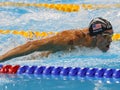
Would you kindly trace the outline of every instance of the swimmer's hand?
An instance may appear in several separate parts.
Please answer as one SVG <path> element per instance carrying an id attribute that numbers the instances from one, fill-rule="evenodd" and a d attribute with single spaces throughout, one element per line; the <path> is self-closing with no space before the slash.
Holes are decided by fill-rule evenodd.
<path id="1" fill-rule="evenodd" d="M 42 57 L 47 57 L 53 52 L 49 51 L 47 52 L 43 52 L 39 55 Z"/>
<path id="2" fill-rule="evenodd" d="M 42 57 L 40 58 L 45 57 L 47 58 L 52 52 L 50 51 L 45 51 L 47 52 L 42 52 L 36 55 L 31 55 L 30 59 L 34 60 L 35 59 L 38 57 Z"/>

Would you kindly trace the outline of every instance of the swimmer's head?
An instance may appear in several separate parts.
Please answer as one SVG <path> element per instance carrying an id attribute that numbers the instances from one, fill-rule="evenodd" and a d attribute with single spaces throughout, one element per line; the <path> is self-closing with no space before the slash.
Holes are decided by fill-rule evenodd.
<path id="1" fill-rule="evenodd" d="M 97 34 L 101 34 L 105 31 L 113 29 L 112 28 L 112 26 L 110 22 L 105 19 L 101 18 L 102 17 L 98 17 L 94 19 L 90 22 L 89 27 L 89 34 L 92 36 L 96 36 Z"/>
<path id="2" fill-rule="evenodd" d="M 89 32 L 90 36 L 95 36 L 96 42 L 96 47 L 98 47 L 101 51 L 105 52 L 109 50 L 111 42 L 112 42 L 112 39 L 113 31 L 111 23 L 105 19 L 101 18 L 102 17 L 98 17 L 94 19 L 90 22 L 89 28 Z"/>

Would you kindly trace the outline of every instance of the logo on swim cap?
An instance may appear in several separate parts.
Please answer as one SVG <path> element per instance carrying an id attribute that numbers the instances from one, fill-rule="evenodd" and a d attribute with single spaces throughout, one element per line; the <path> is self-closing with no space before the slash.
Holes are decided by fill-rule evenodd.
<path id="1" fill-rule="evenodd" d="M 96 36 L 94 35 L 100 34 L 106 30 L 108 30 L 112 29 L 112 26 L 110 22 L 105 19 L 104 19 L 100 17 L 93 19 L 90 23 L 89 28 L 89 32 L 91 36 Z"/>
<path id="2" fill-rule="evenodd" d="M 102 25 L 100 24 L 93 24 L 92 26 L 93 32 L 97 32 L 102 31 Z"/>

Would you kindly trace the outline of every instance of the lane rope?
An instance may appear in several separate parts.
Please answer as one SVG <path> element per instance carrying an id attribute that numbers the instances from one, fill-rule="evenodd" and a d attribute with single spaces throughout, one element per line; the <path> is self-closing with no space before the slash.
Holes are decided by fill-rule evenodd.
<path id="1" fill-rule="evenodd" d="M 0 34 L 9 34 L 20 35 L 26 38 L 28 38 L 32 39 L 33 37 L 38 38 L 47 37 L 53 35 L 55 35 L 59 32 L 50 32 L 52 31 L 48 32 L 42 32 L 27 30 L 29 31 L 20 30 L 22 31 L 14 30 L 0 30 Z"/>
<path id="2" fill-rule="evenodd" d="M 58 34 L 60 32 L 55 32 L 49 31 L 51 32 L 43 32 L 35 31 L 27 30 L 29 31 L 20 30 L 22 31 L 16 30 L 0 30 L 0 34 L 9 34 L 20 35 L 26 38 L 31 38 L 29 39 L 36 38 L 43 38 L 47 37 Z M 120 40 L 120 33 L 116 33 L 112 36 L 112 40 L 115 41 Z"/>
<path id="3" fill-rule="evenodd" d="M 83 67 L 85 68 L 77 67 L 67 67 L 57 66 L 59 67 L 51 66 L 40 66 L 32 65 L 34 66 L 22 65 L 24 66 L 16 65 L 0 65 L 0 74 L 13 74 L 26 75 L 24 74 L 28 75 L 32 75 L 30 74 L 37 75 L 44 75 L 59 76 L 67 76 L 67 77 L 71 76 L 75 77 L 79 77 L 86 78 L 84 77 L 100 78 L 106 78 L 110 79 L 111 78 L 120 79 L 120 69 L 104 68 L 93 68 Z"/>
<path id="4" fill-rule="evenodd" d="M 0 2 L 0 6 L 2 7 L 3 6 L 8 6 L 23 7 L 35 7 L 39 8 L 43 7 L 51 9 L 53 9 L 65 12 L 76 12 L 80 11 L 81 8 L 87 10 L 93 10 L 100 9 L 115 8 L 120 8 L 120 4 L 119 3 L 117 4 L 54 4 L 40 3 L 28 3 L 14 2 Z"/>
<path id="5" fill-rule="evenodd" d="M 79 5 L 75 4 L 54 4 L 40 3 L 22 3 L 16 2 L 18 3 L 14 2 L 2 2 L 1 1 L 0 6 L 9 6 L 22 7 L 35 7 L 39 8 L 43 7 L 51 9 L 55 9 L 60 11 L 69 12 L 75 12 L 79 11 L 80 8 Z"/>

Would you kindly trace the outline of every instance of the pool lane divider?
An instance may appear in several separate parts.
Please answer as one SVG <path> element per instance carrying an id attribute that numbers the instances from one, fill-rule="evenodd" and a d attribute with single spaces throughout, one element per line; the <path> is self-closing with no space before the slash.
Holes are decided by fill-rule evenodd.
<path id="1" fill-rule="evenodd" d="M 38 8 L 43 7 L 51 9 L 54 9 L 59 11 L 68 12 L 76 12 L 80 11 L 81 8 L 87 10 L 94 10 L 99 9 L 114 8 L 120 8 L 120 4 L 62 4 L 58 3 L 60 4 L 56 3 L 57 4 L 52 3 L 48 4 L 50 3 L 27 3 L 23 2 L 25 3 L 19 2 L 0 2 L 0 6 L 8 6 L 23 7 L 37 7 Z"/>
<path id="2" fill-rule="evenodd" d="M 54 9 L 59 11 L 68 12 L 78 12 L 80 10 L 80 6 L 77 4 L 55 4 L 41 3 L 29 3 L 15 2 L 0 2 L 0 6 L 8 6 L 21 7 L 34 7 L 39 8 L 44 7 L 45 8 Z"/>
<path id="3" fill-rule="evenodd" d="M 11 34 L 23 36 L 23 37 L 33 39 L 31 38 L 36 38 L 47 37 L 53 35 L 55 35 L 59 32 L 51 32 L 53 31 L 48 32 L 44 32 L 43 30 L 43 32 L 35 31 L 27 30 L 29 31 L 19 30 L 0 30 L 0 34 Z"/>
<path id="4" fill-rule="evenodd" d="M 42 38 L 43 38 L 47 37 L 58 34 L 60 32 L 51 32 L 53 31 L 47 32 L 43 32 L 35 31 L 27 30 L 29 31 L 19 30 L 21 31 L 17 30 L 0 30 L 0 34 L 11 34 L 23 36 L 23 37 L 32 39 L 35 38 L 39 38 L 37 39 Z M 112 40 L 117 41 L 115 40 L 120 40 L 120 33 L 116 33 L 112 36 Z"/>
<path id="5" fill-rule="evenodd" d="M 12 74 L 27 75 L 39 75 L 37 76 L 42 75 L 57 76 L 66 76 L 79 77 L 86 78 L 84 77 L 99 78 L 109 78 L 120 79 L 120 69 L 113 69 L 111 68 L 112 69 L 108 68 L 110 69 L 104 68 L 92 68 L 84 67 L 86 68 L 74 67 L 67 67 L 57 66 L 59 67 L 51 66 L 40 66 L 32 65 L 34 66 L 22 65 L 24 66 L 16 65 L 0 65 L 0 74 Z"/>

